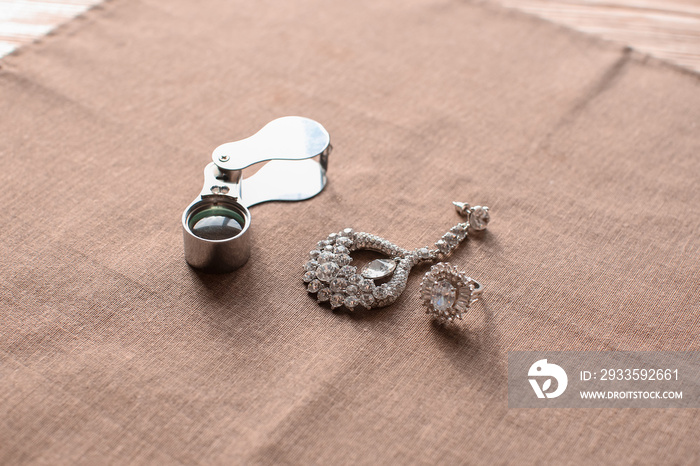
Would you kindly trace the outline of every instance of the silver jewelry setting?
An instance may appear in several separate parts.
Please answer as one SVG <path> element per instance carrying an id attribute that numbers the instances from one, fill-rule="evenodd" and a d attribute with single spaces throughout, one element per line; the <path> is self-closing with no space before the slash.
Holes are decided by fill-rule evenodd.
<path id="1" fill-rule="evenodd" d="M 309 259 L 304 266 L 303 280 L 307 285 L 307 292 L 315 294 L 318 303 L 329 302 L 333 310 L 342 306 L 351 311 L 361 307 L 367 309 L 382 307 L 392 304 L 405 289 L 409 274 L 412 268 L 419 263 L 446 259 L 468 235 L 468 229 L 477 230 L 484 230 L 490 221 L 489 207 L 478 206 L 472 207 L 468 204 L 454 202 L 455 207 L 460 215 L 467 217 L 468 221 L 455 225 L 437 241 L 432 248 L 426 247 L 409 250 L 400 247 L 378 236 L 363 232 L 356 232 L 351 228 L 347 228 L 337 233 L 331 233 L 326 239 L 319 241 L 316 248 L 310 252 Z M 360 272 L 352 264 L 350 253 L 357 250 L 372 250 L 386 255 L 389 259 L 378 259 L 369 263 Z M 380 284 L 375 281 L 387 281 Z"/>
<path id="2" fill-rule="evenodd" d="M 462 319 L 465 312 L 480 296 L 483 291 L 483 285 L 459 271 L 452 264 L 440 262 L 432 267 L 425 275 L 421 284 L 421 297 L 427 309 L 426 313 L 434 317 L 440 322 L 451 322 L 456 319 Z"/>

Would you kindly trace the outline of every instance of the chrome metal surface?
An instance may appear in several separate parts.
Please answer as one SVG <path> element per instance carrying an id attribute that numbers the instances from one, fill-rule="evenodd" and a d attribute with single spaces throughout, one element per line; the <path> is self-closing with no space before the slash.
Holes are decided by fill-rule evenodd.
<path id="1" fill-rule="evenodd" d="M 242 186 L 240 195 L 242 204 L 248 207 L 261 203 L 271 201 L 299 201 L 313 197 L 322 191 L 327 182 L 326 171 L 327 162 L 323 165 L 312 159 L 296 161 L 282 160 L 273 160 L 266 163 L 257 173 L 246 179 Z"/>
<path id="2" fill-rule="evenodd" d="M 317 122 L 307 118 L 295 116 L 289 116 L 273 120 L 255 134 L 245 139 L 220 145 L 213 151 L 212 159 L 221 168 L 225 170 L 240 170 L 256 163 L 269 160 L 303 160 L 318 156 L 330 150 L 330 136 L 323 126 Z"/>
<path id="3" fill-rule="evenodd" d="M 471 208 L 470 204 L 468 203 L 454 201 L 452 204 L 454 205 L 456 210 L 459 214 L 463 216 L 467 216 L 469 215 L 469 211 Z"/>
<path id="4" fill-rule="evenodd" d="M 484 285 L 477 281 L 473 279 L 472 278 L 472 282 L 474 286 L 474 288 L 471 295 L 477 299 L 482 294 L 484 289 Z"/>
<path id="5" fill-rule="evenodd" d="M 250 256 L 250 242 L 249 233 L 251 220 L 248 207 L 267 201 L 297 201 L 311 198 L 322 191 L 327 181 L 326 173 L 331 147 L 329 134 L 321 124 L 307 118 L 292 116 L 273 120 L 251 137 L 217 147 L 212 154 L 212 162 L 205 167 L 203 187 L 198 197 L 183 211 L 182 222 L 186 260 L 191 266 L 210 272 L 228 272 L 244 265 Z M 252 176 L 243 180 L 242 169 L 261 162 L 268 162 Z"/>
<path id="6" fill-rule="evenodd" d="M 211 195 L 204 198 L 200 197 L 187 207 L 183 213 L 182 219 L 185 256 L 186 260 L 191 266 L 207 272 L 216 273 L 228 272 L 243 266 L 250 257 L 250 227 L 251 219 L 249 210 L 238 203 L 233 197 L 226 195 Z M 215 206 L 225 207 L 240 214 L 244 220 L 241 231 L 234 236 L 224 239 L 209 239 L 198 236 L 194 233 L 191 225 L 193 217 L 206 209 Z"/>
<path id="7" fill-rule="evenodd" d="M 200 194 L 203 197 L 215 194 L 225 194 L 238 200 L 240 199 L 241 171 L 227 172 L 222 170 L 213 162 L 207 165 L 204 170 L 204 182 L 202 190 Z"/>

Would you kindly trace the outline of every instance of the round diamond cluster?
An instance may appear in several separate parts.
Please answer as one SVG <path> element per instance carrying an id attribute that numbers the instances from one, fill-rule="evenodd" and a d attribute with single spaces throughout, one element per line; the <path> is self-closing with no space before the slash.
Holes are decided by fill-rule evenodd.
<path id="1" fill-rule="evenodd" d="M 405 288 L 410 268 L 420 260 L 415 253 L 403 249 L 388 241 L 374 235 L 360 232 L 356 233 L 352 229 L 348 228 L 340 232 L 331 234 L 317 244 L 317 248 L 310 252 L 309 260 L 305 265 L 304 281 L 308 283 L 307 290 L 311 293 L 315 293 L 318 302 L 329 302 L 333 309 L 343 306 L 350 310 L 362 307 L 367 309 L 385 306 L 394 302 Z M 351 261 L 350 252 L 358 249 L 368 249 L 378 251 L 396 259 L 398 263 L 390 281 L 377 286 L 373 280 L 362 277 L 355 266 L 350 265 Z"/>
<path id="2" fill-rule="evenodd" d="M 452 265 L 441 262 L 431 267 L 430 271 L 424 278 L 421 284 L 421 297 L 424 304 L 428 309 L 426 313 L 432 315 L 440 321 L 452 322 L 455 318 L 462 319 L 464 313 L 476 299 L 471 296 L 476 286 L 474 280 L 459 271 Z"/>

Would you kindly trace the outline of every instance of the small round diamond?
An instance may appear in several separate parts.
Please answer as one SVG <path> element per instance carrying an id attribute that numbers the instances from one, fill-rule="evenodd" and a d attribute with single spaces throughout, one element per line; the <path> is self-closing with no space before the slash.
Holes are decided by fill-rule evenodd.
<path id="1" fill-rule="evenodd" d="M 316 277 L 316 273 L 313 271 L 309 271 L 305 273 L 303 277 L 304 282 L 308 283 L 315 279 Z"/>
<path id="2" fill-rule="evenodd" d="M 323 282 L 327 282 L 331 280 L 335 276 L 339 270 L 338 265 L 332 262 L 326 262 L 321 265 L 318 269 L 316 273 L 317 278 Z"/>
<path id="3" fill-rule="evenodd" d="M 453 227 L 452 227 L 450 231 L 457 237 L 458 241 L 462 241 L 467 235 L 467 231 L 465 227 L 465 224 L 459 224 Z"/>
<path id="4" fill-rule="evenodd" d="M 374 296 L 377 300 L 381 300 L 386 298 L 387 296 L 387 292 L 386 288 L 382 286 L 383 287 L 376 287 L 373 292 Z"/>
<path id="5" fill-rule="evenodd" d="M 337 237 L 336 243 L 337 245 L 341 245 L 348 248 L 352 245 L 352 241 L 350 238 L 344 237 L 339 237 L 338 239 Z"/>
<path id="6" fill-rule="evenodd" d="M 331 291 L 327 288 L 323 288 L 318 291 L 317 296 L 317 300 L 320 302 L 324 302 L 329 300 L 331 296 Z"/>
<path id="7" fill-rule="evenodd" d="M 332 262 L 335 258 L 334 254 L 330 252 L 326 251 L 324 251 L 319 255 L 318 260 L 319 263 L 323 263 Z"/>
<path id="8" fill-rule="evenodd" d="M 352 261 L 352 257 L 346 254 L 343 254 L 336 257 L 336 262 L 342 266 L 349 265 Z"/>
<path id="9" fill-rule="evenodd" d="M 452 247 L 456 246 L 459 242 L 457 235 L 451 232 L 449 232 L 444 235 L 443 235 L 442 239 L 450 246 Z"/>
<path id="10" fill-rule="evenodd" d="M 318 258 L 321 253 L 321 251 L 317 250 L 311 250 L 309 254 L 311 259 L 315 259 Z"/>
<path id="11" fill-rule="evenodd" d="M 440 252 L 444 254 L 447 254 L 451 249 L 449 245 L 443 240 L 441 239 L 436 242 L 435 245 Z"/>
<path id="12" fill-rule="evenodd" d="M 316 261 L 310 260 L 312 261 L 309 261 L 305 264 L 304 269 L 307 271 L 314 271 L 318 268 L 319 264 L 317 261 Z"/>
<path id="13" fill-rule="evenodd" d="M 486 229 L 487 226 L 490 220 L 490 216 L 488 207 L 475 206 L 471 212 L 469 220 L 470 225 L 473 229 L 478 231 Z"/>
<path id="14" fill-rule="evenodd" d="M 371 308 L 375 302 L 375 300 L 372 294 L 363 294 L 365 295 L 361 296 L 360 301 L 361 305 L 368 309 L 372 309 Z"/>
<path id="15" fill-rule="evenodd" d="M 341 278 L 334 278 L 330 283 L 330 288 L 333 292 L 337 293 L 342 291 L 343 290 L 344 290 L 347 285 L 347 281 L 345 279 Z"/>
<path id="16" fill-rule="evenodd" d="M 357 285 L 363 281 L 361 280 L 363 280 L 361 276 L 357 274 L 355 274 L 348 277 L 348 281 L 350 284 Z"/>
<path id="17" fill-rule="evenodd" d="M 356 268 L 355 266 L 345 265 L 340 269 L 339 276 L 343 276 L 348 277 L 352 276 L 356 274 Z"/>
<path id="18" fill-rule="evenodd" d="M 340 294 L 333 294 L 330 299 L 330 303 L 331 307 L 335 309 L 336 308 L 342 306 L 344 301 L 344 296 Z"/>
<path id="19" fill-rule="evenodd" d="M 346 293 L 349 295 L 356 295 L 359 293 L 359 289 L 357 285 L 348 285 L 346 289 Z"/>
<path id="20" fill-rule="evenodd" d="M 319 291 L 323 285 L 322 284 L 318 279 L 313 279 L 309 284 L 307 288 L 308 292 L 313 293 L 315 293 Z"/>
<path id="21" fill-rule="evenodd" d="M 355 296 L 349 296 L 345 298 L 344 303 L 345 307 L 352 310 L 353 309 L 359 304 L 359 299 Z"/>
<path id="22" fill-rule="evenodd" d="M 372 291 L 372 284 L 369 280 L 364 280 L 358 285 L 361 292 L 366 293 L 371 293 Z"/>
<path id="23" fill-rule="evenodd" d="M 336 245 L 333 249 L 333 252 L 336 254 L 346 254 L 346 255 L 350 254 L 350 253 L 349 249 L 345 246 L 340 245 Z"/>

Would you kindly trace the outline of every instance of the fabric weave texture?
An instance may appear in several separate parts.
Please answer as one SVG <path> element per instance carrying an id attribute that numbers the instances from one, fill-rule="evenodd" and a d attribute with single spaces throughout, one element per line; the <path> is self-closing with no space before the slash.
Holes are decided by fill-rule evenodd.
<path id="1" fill-rule="evenodd" d="M 700 462 L 695 410 L 508 410 L 505 361 L 510 350 L 699 350 L 700 303 L 700 83 L 699 76 L 606 42 L 489 4 L 454 0 L 320 2 L 315 0 L 284 2 L 119 0 L 105 4 L 0 62 L 0 182 L 2 237 L 0 244 L 0 464 L 469 464 L 516 463 L 675 464 Z M 200 274 L 184 263 L 180 215 L 201 189 L 202 171 L 216 145 L 250 136 L 270 120 L 287 114 L 319 120 L 330 132 L 333 144 L 327 188 L 313 200 L 252 207 L 253 256 L 244 268 L 227 275 Z M 430 245 L 460 219 L 450 203 L 454 200 L 490 206 L 492 220 L 486 233 L 469 238 L 450 261 L 486 286 L 483 296 L 460 325 L 443 327 L 430 322 L 419 300 L 419 281 L 430 265 L 416 266 L 400 299 L 388 308 L 354 314 L 333 312 L 308 296 L 301 278 L 309 250 L 329 233 L 348 227 L 376 234 L 406 248 Z"/>

